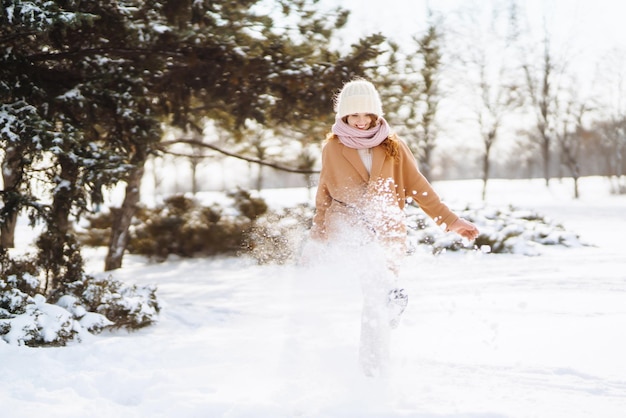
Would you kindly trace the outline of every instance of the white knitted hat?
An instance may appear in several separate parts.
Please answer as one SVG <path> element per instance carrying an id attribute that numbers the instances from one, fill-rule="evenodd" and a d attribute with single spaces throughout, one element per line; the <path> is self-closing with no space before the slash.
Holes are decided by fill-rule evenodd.
<path id="1" fill-rule="evenodd" d="M 359 113 L 365 113 L 377 115 L 379 117 L 383 115 L 382 105 L 380 97 L 374 85 L 369 81 L 362 79 L 356 79 L 345 84 L 340 92 L 337 96 L 335 102 L 336 118 L 342 118 L 348 115 Z"/>

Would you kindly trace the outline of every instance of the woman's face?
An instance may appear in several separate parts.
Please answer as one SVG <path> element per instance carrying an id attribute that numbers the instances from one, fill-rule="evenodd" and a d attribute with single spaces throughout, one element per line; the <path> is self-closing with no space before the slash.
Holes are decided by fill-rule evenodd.
<path id="1" fill-rule="evenodd" d="M 358 113 L 352 114 L 347 116 L 347 124 L 355 128 L 365 130 L 369 129 L 375 126 L 376 120 L 376 116 L 371 114 L 365 113 Z"/>

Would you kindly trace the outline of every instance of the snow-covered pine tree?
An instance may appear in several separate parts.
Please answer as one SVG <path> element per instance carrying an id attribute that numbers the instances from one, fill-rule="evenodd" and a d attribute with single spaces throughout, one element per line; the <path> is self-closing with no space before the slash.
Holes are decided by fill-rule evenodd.
<path id="1" fill-rule="evenodd" d="M 329 49 L 331 34 L 345 23 L 348 14 L 340 9 L 322 15 L 315 10 L 316 0 L 261 2 L 257 0 L 233 1 L 110 1 L 90 3 L 69 0 L 53 2 L 5 0 L 1 16 L 0 42 L 6 51 L 0 58 L 0 95 L 4 104 L 1 122 L 3 145 L 19 145 L 19 149 L 7 146 L 4 161 L 14 178 L 7 177 L 13 195 L 3 194 L 3 229 L 10 229 L 16 213 L 26 206 L 32 208 L 32 217 L 47 224 L 41 243 L 54 243 L 54 251 L 40 251 L 41 265 L 51 266 L 52 288 L 64 281 L 64 274 L 80 267 L 62 264 L 79 256 L 58 259 L 62 247 L 72 252 L 71 221 L 101 201 L 101 189 L 125 180 L 128 186 L 126 198 L 113 227 L 106 269 L 119 268 L 127 239 L 127 230 L 139 199 L 139 185 L 146 159 L 158 148 L 162 122 L 186 129 L 205 119 L 215 120 L 241 140 L 240 129 L 247 119 L 269 126 L 327 118 L 334 87 L 362 71 L 365 64 L 377 55 L 381 36 L 370 36 L 344 54 Z M 28 200 L 26 191 L 35 177 L 45 186 L 46 194 Z M 15 155 L 27 156 L 16 160 Z"/>
<path id="2" fill-rule="evenodd" d="M 38 303 L 59 302 L 77 283 L 90 279 L 84 275 L 82 257 L 71 228 L 71 222 L 89 208 L 89 202 L 98 203 L 99 189 L 119 182 L 132 166 L 127 163 L 127 153 L 134 141 L 156 136 L 158 121 L 145 104 L 150 102 L 144 95 L 142 66 L 137 66 L 138 58 L 127 59 L 133 49 L 123 8 L 113 3 L 84 4 L 80 2 L 4 1 L 0 16 L 0 43 L 5 51 L 0 57 L 0 140 L 4 148 L 3 171 L 5 187 L 0 215 L 3 248 L 11 245 L 16 215 L 23 209 L 28 209 L 32 222 L 41 222 L 46 227 L 37 242 L 36 270 L 37 286 L 28 296 Z M 7 283 L 20 283 L 21 275 L 8 277 L 12 259 L 3 264 L 2 278 Z M 12 333 L 10 325 L 19 311 L 3 315 L 5 331 Z M 154 293 L 147 292 L 147 302 L 156 304 Z M 30 189 L 36 184 L 39 192 L 35 195 Z M 37 316 L 39 311 L 33 308 L 31 314 Z M 142 326 L 154 320 L 142 321 Z M 62 338 L 72 338 L 71 333 Z"/>

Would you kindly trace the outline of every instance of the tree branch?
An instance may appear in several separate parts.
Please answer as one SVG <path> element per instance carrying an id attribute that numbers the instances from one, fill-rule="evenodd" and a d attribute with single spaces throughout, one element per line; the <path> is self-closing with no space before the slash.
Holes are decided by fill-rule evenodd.
<path id="1" fill-rule="evenodd" d="M 158 54 L 162 55 L 184 57 L 183 53 L 179 51 L 139 48 L 122 48 L 116 47 L 106 48 L 102 47 L 100 48 L 89 48 L 66 51 L 33 54 L 28 57 L 31 62 L 53 60 L 60 60 L 68 58 L 85 57 L 93 55 L 99 55 L 112 54 L 121 57 L 136 59 L 143 54 Z"/>
<path id="2" fill-rule="evenodd" d="M 183 156 L 191 158 L 205 158 L 209 156 L 198 156 L 175 153 L 167 150 L 166 148 L 175 144 L 185 144 L 207 148 L 215 151 L 227 156 L 243 160 L 248 162 L 270 167 L 282 171 L 303 174 L 316 174 L 320 172 L 317 170 L 295 168 L 284 166 L 279 164 L 258 159 L 244 156 L 224 150 L 214 145 L 200 141 L 191 139 L 177 139 L 175 140 L 159 142 L 158 147 L 160 151 L 178 156 Z"/>

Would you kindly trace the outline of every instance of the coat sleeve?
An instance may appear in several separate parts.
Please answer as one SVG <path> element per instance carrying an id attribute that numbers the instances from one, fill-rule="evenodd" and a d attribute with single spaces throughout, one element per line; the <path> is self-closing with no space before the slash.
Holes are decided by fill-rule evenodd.
<path id="1" fill-rule="evenodd" d="M 328 188 L 328 169 L 326 163 L 327 158 L 326 155 L 328 150 L 325 145 L 322 151 L 322 166 L 315 201 L 315 213 L 310 233 L 311 238 L 319 240 L 324 240 L 326 236 L 325 219 L 326 211 L 332 202 L 332 198 Z"/>
<path id="2" fill-rule="evenodd" d="M 458 219 L 458 216 L 449 209 L 442 201 L 432 186 L 419 170 L 415 158 L 409 149 L 407 145 L 401 142 L 401 161 L 405 187 L 406 198 L 410 198 L 416 202 L 423 211 L 439 225 L 446 225 L 447 228 Z"/>
<path id="3" fill-rule="evenodd" d="M 325 217 L 327 208 L 331 205 L 332 200 L 325 183 L 320 182 L 316 195 L 316 207 L 310 234 L 313 239 L 322 240 L 326 239 Z"/>

